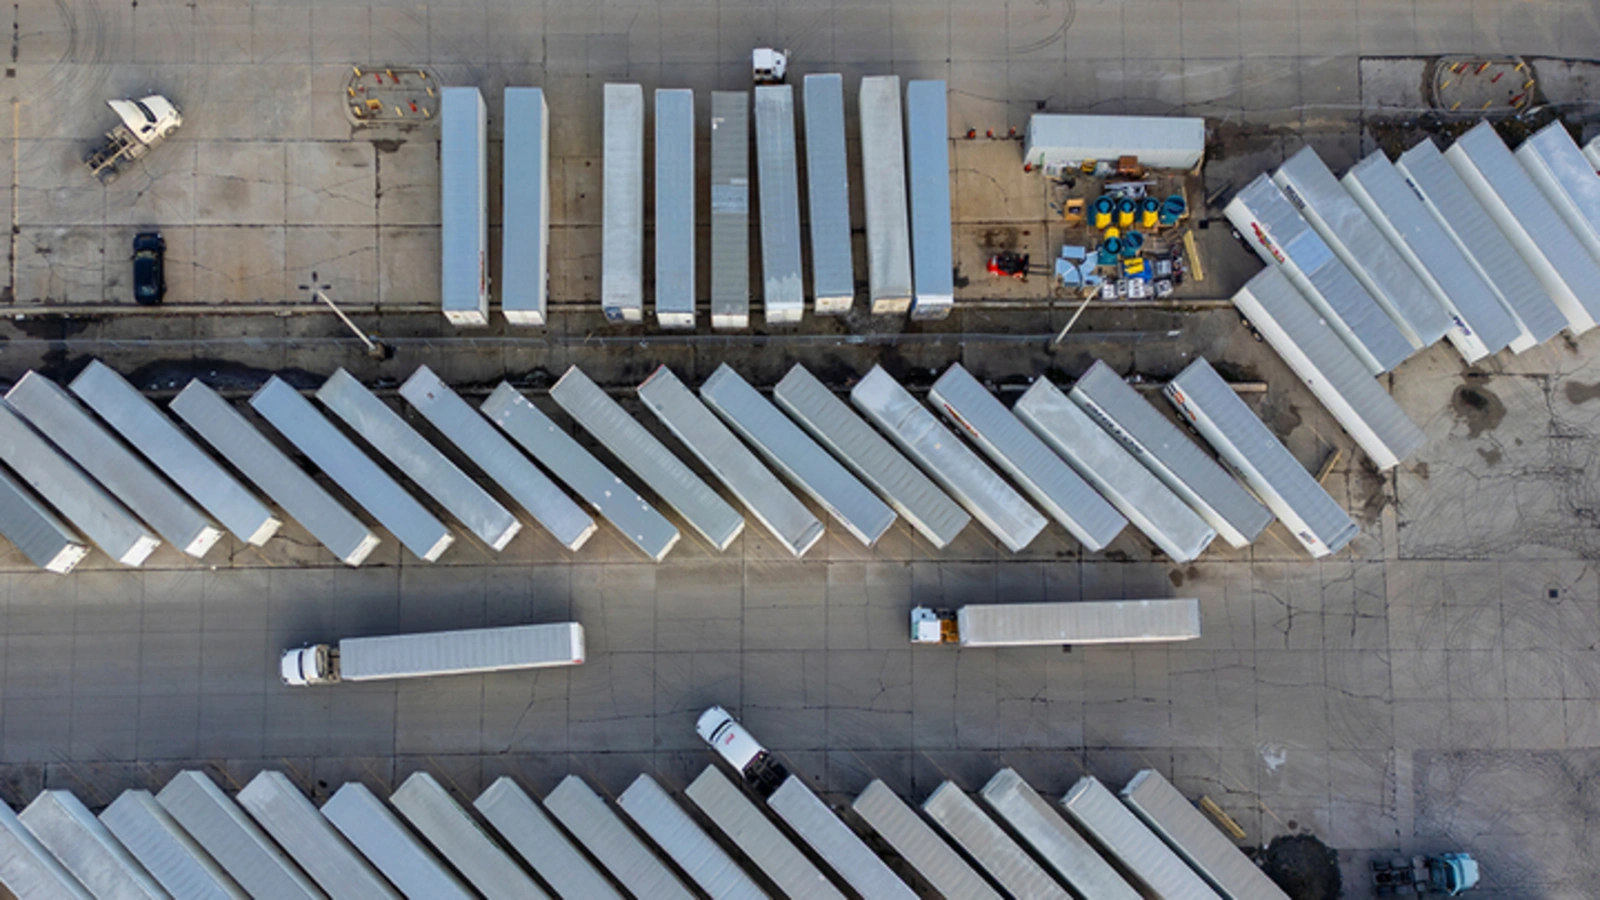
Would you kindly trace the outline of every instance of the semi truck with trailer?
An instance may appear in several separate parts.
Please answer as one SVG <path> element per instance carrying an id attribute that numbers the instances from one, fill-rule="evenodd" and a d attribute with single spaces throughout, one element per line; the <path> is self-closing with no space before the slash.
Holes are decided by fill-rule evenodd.
<path id="1" fill-rule="evenodd" d="M 285 650 L 280 660 L 280 674 L 284 684 L 298 686 L 504 671 L 582 664 L 585 659 L 584 626 L 575 622 L 558 623 L 340 639 L 336 644 L 316 644 Z"/>

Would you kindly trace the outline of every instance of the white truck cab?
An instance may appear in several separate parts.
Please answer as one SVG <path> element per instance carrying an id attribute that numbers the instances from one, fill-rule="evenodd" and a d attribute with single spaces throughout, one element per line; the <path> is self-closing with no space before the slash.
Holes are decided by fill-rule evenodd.
<path id="1" fill-rule="evenodd" d="M 752 51 L 752 75 L 755 85 L 777 85 L 785 83 L 787 74 L 788 52 L 769 48 L 757 48 Z"/>
<path id="2" fill-rule="evenodd" d="M 764 797 L 777 788 L 788 775 L 787 770 L 772 758 L 768 751 L 745 730 L 730 713 L 719 706 L 712 706 L 699 717 L 696 727 L 697 733 L 730 765 L 738 771 L 746 784 Z"/>
<path id="3" fill-rule="evenodd" d="M 336 682 L 340 680 L 337 654 L 328 644 L 316 644 L 285 650 L 280 660 L 280 676 L 285 685 L 304 686 Z"/>
<path id="4" fill-rule="evenodd" d="M 171 136 L 182 124 L 181 112 L 171 101 L 161 95 L 152 95 L 137 99 L 114 99 L 106 102 L 116 112 L 130 132 L 142 143 L 149 144 L 158 139 Z"/>

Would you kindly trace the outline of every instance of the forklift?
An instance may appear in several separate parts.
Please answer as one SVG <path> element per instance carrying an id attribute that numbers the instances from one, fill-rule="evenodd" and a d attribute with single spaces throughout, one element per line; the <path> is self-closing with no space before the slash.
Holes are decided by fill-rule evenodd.
<path id="1" fill-rule="evenodd" d="M 1453 897 L 1462 894 L 1479 883 L 1479 865 L 1469 854 L 1454 852 L 1424 857 L 1417 856 L 1410 859 L 1372 860 L 1371 865 L 1376 893 L 1385 896 L 1435 893 Z"/>

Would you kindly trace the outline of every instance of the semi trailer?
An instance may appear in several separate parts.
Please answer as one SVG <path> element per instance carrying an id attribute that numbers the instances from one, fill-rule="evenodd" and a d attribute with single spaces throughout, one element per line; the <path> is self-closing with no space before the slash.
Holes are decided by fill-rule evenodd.
<path id="1" fill-rule="evenodd" d="M 286 685 L 307 686 L 348 681 L 367 681 L 514 670 L 581 664 L 585 659 L 585 639 L 582 625 L 575 622 L 342 639 L 335 644 L 316 644 L 285 650 L 280 660 L 280 675 Z"/>
<path id="2" fill-rule="evenodd" d="M 1199 600 L 1191 598 L 1173 599 L 1063 602 L 970 605 L 951 610 L 918 606 L 911 611 L 911 641 L 917 644 L 956 644 L 966 647 L 1043 646 L 1176 641 L 1197 639 L 1200 635 Z"/>

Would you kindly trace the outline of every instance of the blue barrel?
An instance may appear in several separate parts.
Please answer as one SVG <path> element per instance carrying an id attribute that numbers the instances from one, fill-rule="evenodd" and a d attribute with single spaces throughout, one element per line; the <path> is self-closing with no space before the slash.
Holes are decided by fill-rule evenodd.
<path id="1" fill-rule="evenodd" d="M 1116 265 L 1121 254 L 1124 242 L 1119 238 L 1109 238 L 1100 245 L 1098 253 L 1098 260 L 1100 265 L 1110 266 Z"/>
<path id="2" fill-rule="evenodd" d="M 1184 214 L 1186 210 L 1186 203 L 1184 197 L 1180 194 L 1175 194 L 1168 197 L 1162 205 L 1160 215 L 1161 224 L 1167 226 L 1175 225 Z"/>
<path id="3" fill-rule="evenodd" d="M 1122 248 L 1122 257 L 1131 258 L 1139 255 L 1145 242 L 1144 235 L 1138 232 L 1128 232 L 1121 238 Z"/>

